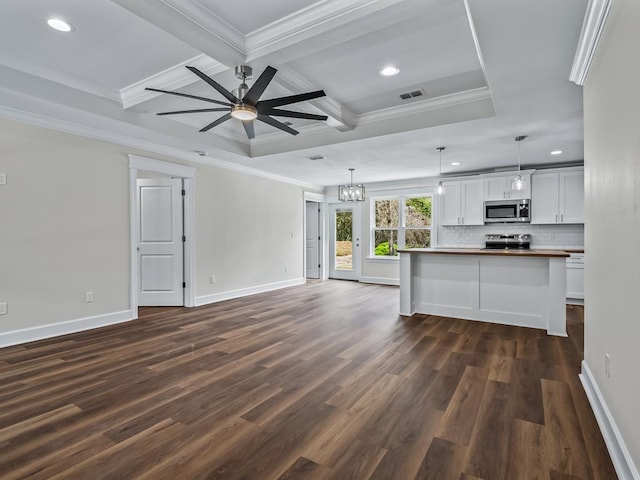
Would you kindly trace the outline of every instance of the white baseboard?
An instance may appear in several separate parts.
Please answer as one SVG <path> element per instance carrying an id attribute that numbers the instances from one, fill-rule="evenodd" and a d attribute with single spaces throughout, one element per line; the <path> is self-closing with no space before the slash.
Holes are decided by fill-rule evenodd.
<path id="1" fill-rule="evenodd" d="M 586 362 L 582 360 L 582 372 L 579 376 L 603 436 L 617 474 L 621 480 L 640 480 L 640 475 L 634 464 L 623 438 L 607 406 L 593 375 Z"/>
<path id="2" fill-rule="evenodd" d="M 129 321 L 135 317 L 131 310 L 115 312 L 67 321 L 34 327 L 2 333 L 0 333 L 0 348 L 34 341 L 82 331 Z"/>
<path id="3" fill-rule="evenodd" d="M 370 277 L 364 276 L 359 279 L 360 283 L 365 283 L 378 284 L 398 286 L 399 284 L 399 279 L 394 278 L 374 277 Z"/>
<path id="4" fill-rule="evenodd" d="M 284 288 L 303 284 L 306 282 L 305 278 L 296 278 L 296 279 L 266 284 L 240 289 L 217 293 L 215 294 L 201 296 L 195 298 L 195 306 L 199 306 L 214 303 L 260 293 L 267 292 Z"/>

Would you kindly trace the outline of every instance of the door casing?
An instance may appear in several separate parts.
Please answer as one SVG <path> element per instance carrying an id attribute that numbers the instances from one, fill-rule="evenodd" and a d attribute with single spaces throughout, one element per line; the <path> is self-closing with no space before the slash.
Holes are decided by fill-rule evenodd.
<path id="1" fill-rule="evenodd" d="M 184 303 L 186 307 L 195 307 L 195 244 L 194 240 L 195 230 L 195 189 L 194 184 L 195 168 L 183 165 L 131 154 L 129 155 L 130 183 L 130 302 L 133 318 L 138 318 L 138 261 L 137 248 L 138 244 L 137 205 L 137 188 L 138 170 L 148 171 L 183 179 L 183 185 L 185 190 L 184 205 L 184 278 L 186 285 L 184 291 Z"/>

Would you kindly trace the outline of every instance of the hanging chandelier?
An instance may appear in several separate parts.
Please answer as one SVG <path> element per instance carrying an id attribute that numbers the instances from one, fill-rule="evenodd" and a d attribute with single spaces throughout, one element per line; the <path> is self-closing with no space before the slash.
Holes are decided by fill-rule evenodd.
<path id="1" fill-rule="evenodd" d="M 350 174 L 350 183 L 347 185 L 342 185 L 338 187 L 338 197 L 340 201 L 345 202 L 350 202 L 365 201 L 365 189 L 364 185 L 360 184 L 356 185 L 353 184 L 353 174 L 354 168 L 349 168 Z"/>
<path id="2" fill-rule="evenodd" d="M 521 161 L 521 157 L 520 146 L 522 141 L 528 137 L 526 136 L 518 136 L 514 138 L 518 145 L 518 173 L 516 177 L 512 181 L 511 187 L 513 191 L 514 190 L 520 191 L 527 188 L 527 184 L 526 180 L 522 177 L 520 173 Z"/>

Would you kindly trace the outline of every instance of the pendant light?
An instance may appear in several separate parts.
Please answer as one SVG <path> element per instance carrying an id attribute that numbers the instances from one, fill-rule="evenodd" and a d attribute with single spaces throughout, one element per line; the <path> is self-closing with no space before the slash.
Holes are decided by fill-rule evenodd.
<path id="1" fill-rule="evenodd" d="M 338 187 L 338 197 L 340 201 L 345 202 L 356 202 L 365 200 L 365 189 L 364 185 L 360 184 L 356 185 L 353 184 L 353 174 L 354 168 L 349 168 L 350 174 L 350 183 L 347 185 L 343 185 Z"/>
<path id="2" fill-rule="evenodd" d="M 511 188 L 518 191 L 523 190 L 527 188 L 527 183 L 524 179 L 520 174 L 521 158 L 520 146 L 522 141 L 528 137 L 526 136 L 518 136 L 514 138 L 518 145 L 518 173 L 516 177 L 512 181 Z"/>
<path id="3" fill-rule="evenodd" d="M 436 149 L 439 153 L 439 177 L 443 176 L 442 175 L 442 152 L 447 147 L 441 146 Z M 441 195 L 445 193 L 446 189 L 443 184 L 442 180 L 440 179 L 437 185 L 436 190 L 436 194 Z"/>

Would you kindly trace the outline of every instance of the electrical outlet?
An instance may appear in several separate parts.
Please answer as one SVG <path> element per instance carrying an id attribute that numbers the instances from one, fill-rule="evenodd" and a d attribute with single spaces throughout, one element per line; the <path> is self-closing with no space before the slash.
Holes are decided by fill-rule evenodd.
<path id="1" fill-rule="evenodd" d="M 216 277 L 215 275 L 211 275 L 210 278 L 210 282 L 211 284 L 215 284 L 216 282 Z"/>
<path id="2" fill-rule="evenodd" d="M 7 174 L 5 173 L 0 173 L 0 185 L 5 185 L 7 182 Z"/>
<path id="3" fill-rule="evenodd" d="M 606 353 L 605 354 L 605 372 L 607 377 L 610 378 L 611 376 L 611 358 L 610 354 Z"/>
<path id="4" fill-rule="evenodd" d="M 85 302 L 90 303 L 94 301 L 94 292 L 92 291 L 88 291 L 86 292 L 85 293 Z"/>
<path id="5" fill-rule="evenodd" d="M 287 273 L 288 271 L 288 267 L 286 264 L 284 267 L 284 272 Z"/>
<path id="6" fill-rule="evenodd" d="M 7 302 L 0 302 L 0 315 L 4 315 L 7 314 L 8 310 L 8 306 Z"/>

